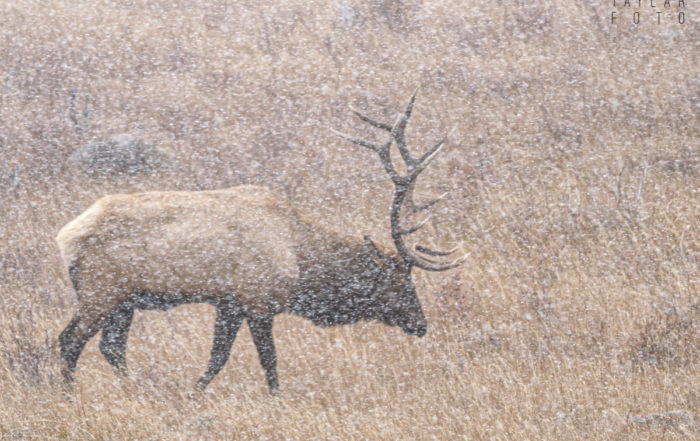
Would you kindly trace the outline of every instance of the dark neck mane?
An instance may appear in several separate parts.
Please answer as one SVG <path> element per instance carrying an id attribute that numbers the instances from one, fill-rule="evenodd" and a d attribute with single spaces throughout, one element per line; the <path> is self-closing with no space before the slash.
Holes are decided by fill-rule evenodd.
<path id="1" fill-rule="evenodd" d="M 377 285 L 379 268 L 361 242 L 354 244 L 350 241 L 332 234 L 316 241 L 310 240 L 303 245 L 307 255 L 300 256 L 300 278 L 293 297 L 287 306 L 286 311 L 305 317 L 320 326 L 351 324 L 363 319 L 371 319 L 375 317 L 375 289 Z"/>

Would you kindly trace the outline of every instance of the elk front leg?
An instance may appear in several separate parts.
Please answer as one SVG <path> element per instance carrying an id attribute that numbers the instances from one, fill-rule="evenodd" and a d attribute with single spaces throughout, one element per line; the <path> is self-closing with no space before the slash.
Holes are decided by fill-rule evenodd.
<path id="1" fill-rule="evenodd" d="M 238 306 L 227 303 L 228 304 L 218 305 L 215 325 L 214 338 L 209 364 L 202 377 L 197 381 L 196 390 L 203 390 L 220 371 L 228 360 L 232 344 L 243 320 L 243 316 L 242 312 Z"/>
<path id="2" fill-rule="evenodd" d="M 260 362 L 265 372 L 267 380 L 271 393 L 276 393 L 279 389 L 276 368 L 276 351 L 274 345 L 272 332 L 273 316 L 263 316 L 265 317 L 248 318 L 248 322 L 253 339 L 259 356 Z"/>
<path id="3" fill-rule="evenodd" d="M 133 306 L 129 304 L 124 304 L 112 313 L 107 320 L 106 324 L 103 328 L 99 347 L 103 355 L 112 366 L 114 371 L 118 375 L 124 375 L 128 374 L 126 360 L 126 346 L 128 333 L 130 328 L 134 312 Z"/>

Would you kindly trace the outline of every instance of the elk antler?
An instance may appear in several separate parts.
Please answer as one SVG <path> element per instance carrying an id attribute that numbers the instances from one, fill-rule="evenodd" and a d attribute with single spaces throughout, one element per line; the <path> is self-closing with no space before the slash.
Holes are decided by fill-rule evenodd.
<path id="1" fill-rule="evenodd" d="M 454 268 L 461 264 L 466 256 L 461 257 L 454 261 L 447 263 L 442 263 L 425 256 L 440 257 L 445 257 L 454 253 L 458 247 L 448 251 L 437 251 L 421 246 L 414 247 L 417 253 L 411 253 L 404 242 L 404 237 L 418 230 L 430 220 L 430 214 L 421 222 L 409 228 L 402 228 L 400 218 L 402 207 L 406 206 L 412 213 L 418 213 L 426 210 L 445 197 L 446 193 L 427 203 L 418 206 L 414 203 L 413 194 L 416 180 L 420 174 L 427 167 L 440 151 L 448 137 L 453 133 L 454 129 L 435 145 L 418 159 L 412 157 L 408 149 L 405 138 L 405 129 L 411 114 L 418 89 L 418 87 L 411 96 L 405 112 L 399 116 L 393 125 L 384 124 L 368 117 L 351 108 L 351 111 L 363 121 L 390 134 L 389 139 L 383 144 L 379 145 L 330 129 L 333 133 L 353 143 L 374 151 L 378 154 L 382 164 L 394 184 L 395 189 L 391 212 L 391 235 L 398 252 L 407 264 L 431 271 L 442 271 Z M 393 164 L 391 158 L 391 145 L 395 142 L 406 167 L 406 176 L 399 174 Z"/>

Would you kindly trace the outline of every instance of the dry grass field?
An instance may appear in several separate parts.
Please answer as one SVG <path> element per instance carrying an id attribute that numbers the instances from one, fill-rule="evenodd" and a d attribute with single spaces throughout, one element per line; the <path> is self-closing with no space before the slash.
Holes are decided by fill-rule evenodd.
<path id="1" fill-rule="evenodd" d="M 188 0 L 9 0 L 0 7 L 0 440 L 30 439 L 477 440 L 700 440 L 700 4 L 691 0 L 684 7 L 612 6 L 613 1 L 303 0 L 280 1 Z M 192 396 L 192 386 L 207 364 L 213 331 L 214 309 L 205 305 L 184 306 L 165 312 L 137 312 L 129 340 L 130 379 L 117 379 L 92 339 L 79 361 L 75 395 L 66 398 L 60 385 L 57 337 L 76 309 L 76 300 L 54 241 L 57 230 L 104 194 L 155 189 L 212 189 L 247 183 L 267 185 L 292 200 L 299 210 L 326 227 L 390 244 L 388 218 L 392 187 L 374 154 L 334 137 L 328 127 L 371 138 L 378 135 L 354 119 L 348 105 L 381 119 L 392 121 L 417 85 L 421 86 L 408 134 L 412 149 L 424 150 L 456 125 L 448 145 L 417 184 L 417 197 L 424 200 L 449 191 L 420 240 L 438 247 L 460 242 L 468 257 L 460 268 L 439 274 L 413 270 L 428 322 L 428 335 L 419 339 L 378 323 L 321 329 L 295 316 L 277 315 L 274 328 L 282 393 L 270 397 L 247 327 L 241 329 L 226 367 L 201 396 Z M 75 148 L 116 133 L 131 133 L 169 152 L 173 163 L 150 173 L 133 175 L 86 175 L 65 162 Z M 631 425 L 626 417 L 681 409 L 695 416 L 695 423 Z M 632 23 L 633 11 L 642 11 L 640 24 Z M 610 12 L 619 11 L 619 21 L 611 25 Z"/>

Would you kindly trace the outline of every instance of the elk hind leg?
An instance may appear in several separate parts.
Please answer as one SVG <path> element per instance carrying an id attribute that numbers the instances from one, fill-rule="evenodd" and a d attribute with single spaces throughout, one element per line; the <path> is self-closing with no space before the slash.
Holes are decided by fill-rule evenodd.
<path id="1" fill-rule="evenodd" d="M 105 358 L 110 364 L 117 375 L 124 375 L 128 374 L 126 360 L 126 348 L 127 338 L 133 317 L 134 309 L 131 304 L 125 303 L 110 314 L 102 330 L 102 334 L 99 346 L 101 352 Z"/>
<path id="2" fill-rule="evenodd" d="M 244 317 L 241 308 L 237 305 L 230 302 L 217 305 L 217 312 L 215 325 L 214 336 L 210 359 L 207 369 L 197 383 L 196 389 L 203 390 L 221 370 L 229 358 L 231 347 L 242 322 Z"/>
<path id="3" fill-rule="evenodd" d="M 272 331 L 273 315 L 260 317 L 249 317 L 248 322 L 253 339 L 259 356 L 260 362 L 265 372 L 267 380 L 271 393 L 276 393 L 279 389 L 276 367 L 276 352 L 274 344 Z"/>
<path id="4" fill-rule="evenodd" d="M 74 374 L 77 364 L 78 359 L 87 341 L 91 338 L 98 332 L 100 325 L 100 319 L 90 319 L 85 315 L 78 312 L 69 323 L 59 336 L 60 353 L 63 364 L 62 373 L 67 387 L 71 388 L 74 378 Z"/>

